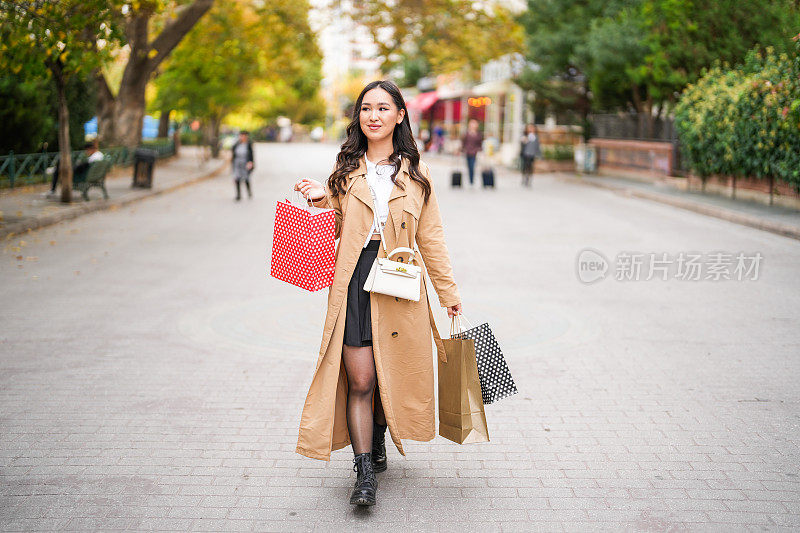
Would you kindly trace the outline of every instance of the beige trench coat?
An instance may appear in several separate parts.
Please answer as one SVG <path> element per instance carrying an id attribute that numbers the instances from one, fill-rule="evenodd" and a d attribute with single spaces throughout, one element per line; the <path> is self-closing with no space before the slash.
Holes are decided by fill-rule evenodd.
<path id="1" fill-rule="evenodd" d="M 373 221 L 373 199 L 365 178 L 366 166 L 363 156 L 359 167 L 347 177 L 345 196 L 333 196 L 326 185 L 326 196 L 313 205 L 333 208 L 335 212 L 337 247 L 333 282 L 329 289 L 323 335 L 315 371 L 302 412 L 296 452 L 311 458 L 329 460 L 331 452 L 350 444 L 346 413 L 348 386 L 342 353 L 348 285 Z M 390 435 L 399 452 L 404 455 L 401 439 L 429 441 L 436 436 L 433 362 L 431 340 L 432 330 L 439 357 L 445 360 L 444 348 L 435 326 L 423 276 L 420 301 L 416 302 L 376 293 L 370 293 L 373 352 L 380 395 Z M 412 247 L 415 237 L 419 249 L 415 262 L 426 268 L 442 307 L 449 307 L 461 302 L 452 272 L 439 209 L 428 167 L 420 161 L 419 170 L 430 180 L 432 191 L 426 204 L 421 186 L 409 177 L 407 160 L 403 158 L 396 180 L 404 185 L 404 191 L 394 185 L 388 202 L 389 215 L 384 231 L 386 251 L 399 247 Z M 393 256 L 408 263 L 410 252 Z M 381 246 L 377 255 L 384 258 L 387 254 Z"/>

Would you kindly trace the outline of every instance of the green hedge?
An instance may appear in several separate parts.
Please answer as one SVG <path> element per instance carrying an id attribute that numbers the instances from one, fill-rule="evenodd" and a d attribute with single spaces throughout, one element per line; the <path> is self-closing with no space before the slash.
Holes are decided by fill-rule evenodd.
<path id="1" fill-rule="evenodd" d="M 795 39 L 796 53 L 777 55 L 772 49 L 750 51 L 744 65 L 734 68 L 718 65 L 704 73 L 697 83 L 688 86 L 683 93 L 675 111 L 676 124 L 685 161 L 691 169 L 703 178 L 712 175 L 748 176 L 763 179 L 774 178 L 788 182 L 800 193 L 800 40 Z"/>
<path id="2" fill-rule="evenodd" d="M 548 160 L 562 161 L 567 160 L 574 160 L 574 152 L 573 145 L 569 144 L 554 144 L 556 145 L 542 147 L 542 158 Z"/>

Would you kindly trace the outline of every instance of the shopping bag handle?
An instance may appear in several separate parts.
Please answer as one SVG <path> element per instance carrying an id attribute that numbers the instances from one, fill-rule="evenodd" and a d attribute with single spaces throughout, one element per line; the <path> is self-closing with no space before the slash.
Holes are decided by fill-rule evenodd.
<path id="1" fill-rule="evenodd" d="M 297 190 L 290 186 L 290 196 L 293 196 L 293 199 L 287 198 L 284 200 L 288 203 L 297 207 L 304 208 L 313 207 L 313 205 L 308 203 L 308 196 L 302 194 L 301 191 Z"/>
<path id="2" fill-rule="evenodd" d="M 467 324 L 468 328 L 464 328 L 466 329 L 470 329 L 474 327 L 474 324 L 466 318 L 466 316 L 462 313 L 458 313 L 459 320 L 463 319 Z"/>
<path id="3" fill-rule="evenodd" d="M 461 313 L 453 315 L 451 318 L 450 331 L 450 338 L 453 338 L 456 324 L 458 325 L 458 333 L 466 331 L 466 329 L 461 322 Z"/>

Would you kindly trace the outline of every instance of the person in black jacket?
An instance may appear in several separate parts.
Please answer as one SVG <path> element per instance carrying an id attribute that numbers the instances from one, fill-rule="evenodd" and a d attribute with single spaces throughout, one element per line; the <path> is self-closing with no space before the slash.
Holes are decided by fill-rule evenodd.
<path id="1" fill-rule="evenodd" d="M 252 192 L 249 177 L 254 167 L 253 147 L 252 143 L 249 139 L 249 132 L 244 130 L 239 132 L 239 138 L 232 148 L 232 166 L 236 187 L 236 201 L 241 200 L 240 182 L 244 181 L 246 186 L 249 198 L 252 198 Z"/>
<path id="2" fill-rule="evenodd" d="M 525 130 L 524 134 L 520 141 L 520 150 L 521 168 L 523 181 L 522 182 L 523 186 L 530 186 L 530 182 L 534 171 L 534 160 L 541 157 L 541 151 L 537 128 L 534 124 L 527 124 Z"/>

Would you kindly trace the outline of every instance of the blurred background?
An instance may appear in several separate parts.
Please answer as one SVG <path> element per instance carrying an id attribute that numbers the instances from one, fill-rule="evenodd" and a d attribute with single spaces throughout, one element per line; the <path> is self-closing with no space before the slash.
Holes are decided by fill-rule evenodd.
<path id="1" fill-rule="evenodd" d="M 797 326 L 800 219 L 800 0 L 225 0 L 0 0 L 0 429 L 0 531 L 216 530 L 226 531 L 799 531 L 800 525 L 800 334 Z M 307 292 L 269 275 L 277 209 L 300 177 L 328 177 L 359 91 L 373 79 L 393 79 L 403 91 L 412 126 L 436 191 L 452 266 L 469 322 L 490 325 L 520 393 L 485 409 L 492 442 L 458 446 L 445 439 L 403 443 L 408 457 L 391 454 L 375 514 L 351 512 L 352 457 L 343 450 L 326 463 L 295 454 L 300 416 L 319 350 L 329 291 Z M 432 300 L 440 334 L 450 331 L 446 313 Z M 461 143 L 469 124 L 477 123 L 480 140 Z M 480 147 L 477 165 L 461 144 Z"/>
<path id="2" fill-rule="evenodd" d="M 250 130 L 252 140 L 268 142 L 340 141 L 358 91 L 369 81 L 387 77 L 402 87 L 420 146 L 443 154 L 457 151 L 469 118 L 478 119 L 484 138 L 484 152 L 494 163 L 518 167 L 519 143 L 526 123 L 537 124 L 543 157 L 536 170 L 611 169 L 669 177 L 697 176 L 705 184 L 739 178 L 738 187 L 797 200 L 800 105 L 798 80 L 790 74 L 797 66 L 798 1 L 791 0 L 712 0 L 705 2 L 665 0 L 534 0 L 480 1 L 458 0 L 295 1 L 261 0 L 98 1 L 76 2 L 2 2 L 2 43 L 0 60 L 0 188 L 46 181 L 59 151 L 78 151 L 92 139 L 118 165 L 130 164 L 134 147 L 151 146 L 163 157 L 176 152 L 176 144 L 202 146 L 204 157 L 217 159 L 220 149 L 231 147 L 239 130 Z"/>

